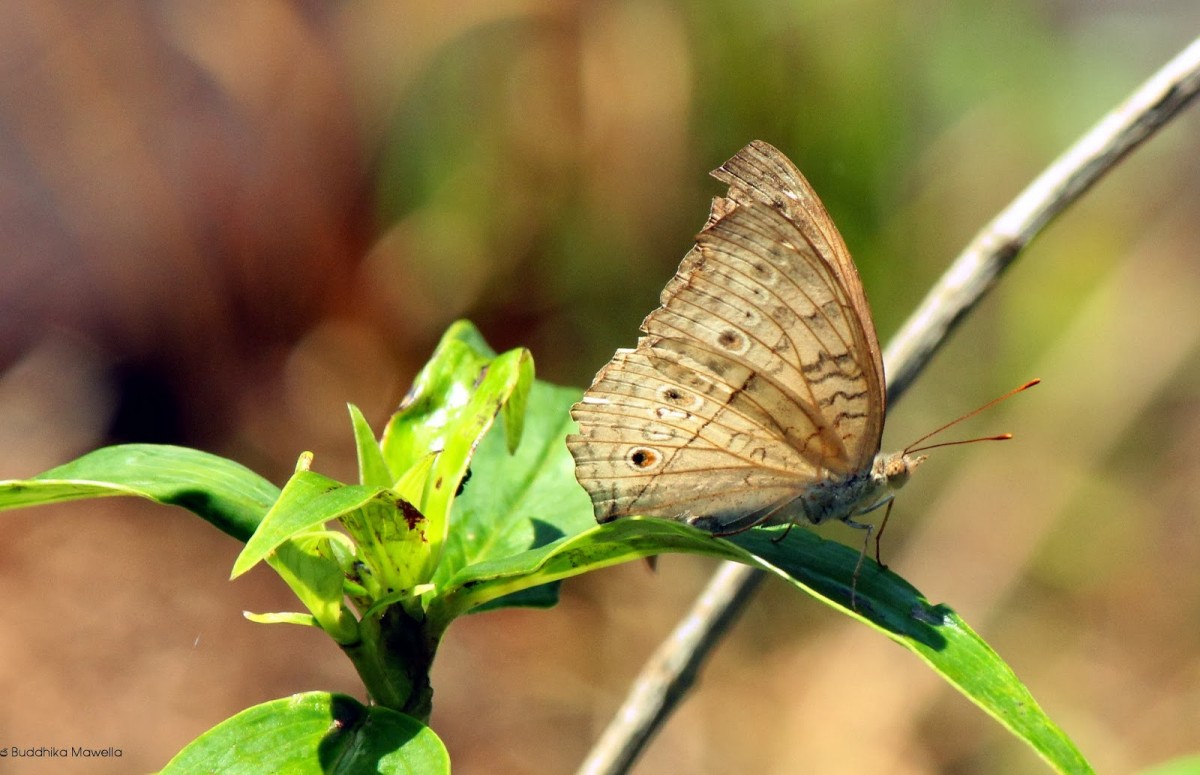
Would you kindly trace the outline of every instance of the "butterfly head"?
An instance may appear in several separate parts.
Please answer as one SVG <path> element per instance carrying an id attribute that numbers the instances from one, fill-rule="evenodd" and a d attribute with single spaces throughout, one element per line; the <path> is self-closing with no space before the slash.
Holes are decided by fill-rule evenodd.
<path id="1" fill-rule="evenodd" d="M 875 481 L 886 486 L 889 491 L 896 491 L 905 485 L 915 468 L 927 459 L 927 455 L 919 454 L 913 454 L 903 451 L 891 453 L 881 453 L 875 459 L 873 466 L 872 474 Z"/>

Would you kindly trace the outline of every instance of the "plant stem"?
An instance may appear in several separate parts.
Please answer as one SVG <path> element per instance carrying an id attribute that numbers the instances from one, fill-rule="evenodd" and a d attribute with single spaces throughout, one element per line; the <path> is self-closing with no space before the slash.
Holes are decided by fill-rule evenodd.
<path id="1" fill-rule="evenodd" d="M 432 691 L 429 674 L 437 646 L 437 639 L 426 632 L 424 619 L 415 618 L 398 603 L 387 607 L 380 615 L 369 615 L 360 622 L 360 640 L 354 644 L 342 646 L 343 650 L 351 660 L 375 703 L 410 715 L 427 724 L 432 706 Z"/>

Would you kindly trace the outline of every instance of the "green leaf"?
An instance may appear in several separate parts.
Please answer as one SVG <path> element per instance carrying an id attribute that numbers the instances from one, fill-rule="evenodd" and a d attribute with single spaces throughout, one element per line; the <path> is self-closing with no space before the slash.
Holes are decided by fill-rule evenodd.
<path id="1" fill-rule="evenodd" d="M 446 432 L 442 437 L 444 448 L 435 461 L 430 480 L 433 484 L 421 508 L 427 519 L 430 540 L 439 548 L 433 554 L 439 555 L 449 528 L 449 515 L 459 484 L 465 476 L 477 446 L 492 425 L 504 402 L 520 389 L 523 374 L 528 374 L 525 364 L 531 360 L 527 350 L 512 350 L 499 356 L 488 364 L 467 402 L 457 414 L 453 423 L 446 426 Z"/>
<path id="2" fill-rule="evenodd" d="M 401 406 L 384 431 L 381 448 L 390 470 L 401 474 L 416 465 L 431 452 L 437 453 L 417 507 L 425 518 L 431 570 L 439 561 L 449 528 L 449 514 L 460 483 L 464 477 L 476 446 L 493 423 L 503 404 L 515 395 L 518 408 L 532 380 L 532 363 L 528 350 L 516 349 L 496 357 L 469 322 L 459 321 L 448 330 L 428 364 L 421 371 Z M 520 431 L 521 423 L 515 419 L 508 421 L 512 431 Z"/>
<path id="3" fill-rule="evenodd" d="M 856 608 L 851 605 L 851 583 L 860 553 L 836 542 L 824 540 L 810 530 L 780 528 L 758 529 L 727 539 L 717 538 L 680 522 L 627 517 L 519 554 L 469 565 L 446 584 L 441 596 L 429 605 L 430 628 L 443 627 L 457 616 L 499 598 L 546 583 L 637 558 L 669 552 L 697 553 L 742 562 L 777 575 L 805 592 L 863 622 L 913 652 L 951 684 L 1025 742 L 1062 773 L 1091 773 L 1089 765 L 1067 736 L 1045 714 L 1012 671 L 948 606 L 930 604 L 918 591 L 901 578 L 869 561 L 863 564 L 855 594 Z"/>
<path id="4" fill-rule="evenodd" d="M 279 488 L 238 463 L 197 450 L 165 445 L 129 444 L 100 449 L 29 479 L 0 481 L 0 510 L 95 497 L 116 496 L 135 496 L 185 508 L 197 514 L 224 532 L 241 541 L 247 541 L 280 493 Z"/>
<path id="5" fill-rule="evenodd" d="M 315 617 L 311 614 L 295 612 L 258 613 L 243 611 L 243 616 L 248 620 L 256 623 L 269 624 L 285 623 L 320 628 L 320 625 Z"/>
<path id="6" fill-rule="evenodd" d="M 472 324 L 459 320 L 446 331 L 434 353 L 418 374 L 398 410 L 390 420 L 384 431 L 381 443 L 383 455 L 391 470 L 398 474 L 406 470 L 431 451 L 441 447 L 437 444 L 450 420 L 450 412 L 459 412 L 469 399 L 476 381 L 485 366 L 496 356 Z"/>
<path id="7" fill-rule="evenodd" d="M 311 471 L 301 470 L 294 474 L 236 560 L 230 578 L 236 578 L 264 559 L 282 543 L 296 534 L 322 525 L 362 506 L 380 493 L 380 488 L 361 485 L 344 485 L 330 478 Z"/>
<path id="8" fill-rule="evenodd" d="M 648 556 L 671 552 L 699 554 L 752 563 L 754 559 L 739 547 L 683 523 L 657 519 L 627 518 L 589 529 L 525 552 L 469 565 L 447 583 L 438 598 L 429 605 L 430 627 L 449 623 L 452 619 L 501 597 L 577 575 Z"/>
<path id="9" fill-rule="evenodd" d="M 400 475 L 393 486 L 393 490 L 402 498 L 412 504 L 419 503 L 422 498 L 436 455 L 431 453 L 424 456 Z"/>
<path id="10" fill-rule="evenodd" d="M 328 629 L 333 624 L 328 607 L 333 604 L 333 568 L 341 569 L 340 583 L 358 583 L 365 594 L 353 595 L 360 607 L 387 595 L 399 599 L 418 596 L 431 573 L 428 547 L 422 517 L 392 490 L 364 485 L 347 485 L 303 468 L 295 473 L 234 564 L 230 578 L 236 578 L 277 551 L 271 563 Z M 319 529 L 331 520 L 339 520 L 354 541 L 356 554 L 353 558 L 345 551 L 325 544 L 324 533 L 318 542 L 307 541 L 306 534 Z M 345 642 L 339 632 L 349 638 L 349 624 L 339 615 L 340 626 L 328 631 L 341 642 Z M 340 586 L 335 599 L 343 595 Z"/>
<path id="11" fill-rule="evenodd" d="M 867 624 L 914 653 L 948 682 L 1027 744 L 1061 773 L 1092 773 L 1092 768 L 1067 735 L 1051 721 L 1008 665 L 949 606 L 932 604 L 904 579 L 870 561 L 863 562 L 855 595 L 856 609 L 851 607 L 850 583 L 859 560 L 859 552 L 837 542 L 824 540 L 810 530 L 780 528 L 756 529 L 731 538 L 731 542 L 749 551 L 759 567 L 770 569 L 808 593 Z"/>
<path id="12" fill-rule="evenodd" d="M 497 353 L 492 349 L 480 331 L 469 320 L 457 320 L 449 326 L 441 341 L 443 343 L 451 340 L 461 343 L 486 360 L 496 357 Z"/>
<path id="13" fill-rule="evenodd" d="M 529 357 L 522 357 L 519 362 L 516 386 L 502 408 L 509 453 L 515 452 L 519 445 L 522 437 L 529 395 L 534 383 L 535 371 L 533 359 Z"/>
<path id="14" fill-rule="evenodd" d="M 1154 765 L 1141 771 L 1141 775 L 1200 775 L 1200 755 L 1193 754 Z"/>
<path id="15" fill-rule="evenodd" d="M 379 706 L 367 707 L 347 695 L 313 692 L 263 703 L 236 714 L 192 741 L 161 770 L 164 775 L 219 772 L 225 775 L 258 775 L 267 771 L 297 775 L 356 775 L 361 772 L 400 775 L 450 773 L 449 755 L 440 739 L 426 726 L 410 716 Z"/>
<path id="16" fill-rule="evenodd" d="M 356 444 L 360 474 L 360 484 L 382 487 L 392 487 L 396 479 L 395 475 L 389 470 L 379 446 L 367 421 L 360 410 L 354 404 L 348 404 Z"/>
<path id="17" fill-rule="evenodd" d="M 419 512 L 404 499 L 391 490 L 381 492 L 358 508 L 342 516 L 342 523 L 357 545 L 358 557 L 373 576 L 374 585 L 370 593 L 374 602 L 386 596 L 399 601 L 419 594 L 418 588 L 426 586 L 431 575 L 433 558 L 427 538 L 427 523 Z M 370 584 L 373 580 L 363 576 L 362 582 Z"/>
<path id="18" fill-rule="evenodd" d="M 508 452 L 505 426 L 494 426 L 480 444 L 472 461 L 472 474 L 455 504 L 452 528 L 433 582 L 439 587 L 469 565 L 490 560 L 500 560 L 594 528 L 590 498 L 574 479 L 574 463 L 563 439 L 574 427 L 567 410 L 581 396 L 579 390 L 535 382 L 530 393 L 523 442 L 514 455 Z M 557 601 L 556 591 L 552 588 L 536 591 L 523 590 L 521 597 L 508 600 L 506 604 L 549 606 Z"/>
<path id="19" fill-rule="evenodd" d="M 345 605 L 345 574 L 341 564 L 333 559 L 333 552 L 328 546 L 329 534 L 320 532 L 297 536 L 279 545 L 271 565 L 297 596 L 324 630 L 339 644 L 353 643 L 360 637 L 357 621 Z"/>

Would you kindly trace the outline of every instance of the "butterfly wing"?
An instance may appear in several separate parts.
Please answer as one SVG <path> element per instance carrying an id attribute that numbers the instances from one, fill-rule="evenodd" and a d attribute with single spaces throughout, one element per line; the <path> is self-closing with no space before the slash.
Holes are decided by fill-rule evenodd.
<path id="1" fill-rule="evenodd" d="M 776 208 L 801 231 L 817 251 L 832 267 L 861 322 L 862 348 L 869 356 L 871 390 L 878 395 L 880 426 L 877 432 L 882 433 L 882 419 L 886 411 L 886 394 L 881 350 L 869 306 L 857 269 L 839 232 L 812 187 L 791 161 L 777 149 L 764 141 L 754 140 L 711 174 L 731 186 L 723 207 L 728 208 L 755 200 Z"/>
<path id="2" fill-rule="evenodd" d="M 576 461 L 576 475 L 592 497 L 597 519 L 602 522 L 632 514 L 685 518 L 708 516 L 727 531 L 744 520 L 749 527 L 773 509 L 795 497 L 797 472 L 809 468 L 803 459 L 773 432 L 756 430 L 774 424 L 762 399 L 770 387 L 752 393 L 738 388 L 753 377 L 749 369 L 732 361 L 712 361 L 712 353 L 683 340 L 653 340 L 642 338 L 637 349 L 619 351 L 572 412 L 582 432 L 567 439 Z"/>
<path id="3" fill-rule="evenodd" d="M 855 299 L 821 229 L 828 228 L 841 245 L 832 224 L 801 226 L 794 218 L 809 219 L 807 212 L 789 210 L 734 185 L 728 197 L 715 199 L 712 217 L 661 296 L 662 306 L 646 317 L 637 349 L 618 352 L 571 412 L 581 431 L 568 439 L 579 480 L 591 495 L 599 521 L 634 514 L 691 519 L 703 517 L 723 533 L 772 517 L 808 487 L 829 476 L 857 472 L 868 466 L 878 450 L 882 421 L 882 394 L 876 365 Z M 725 166 L 749 153 L 748 146 Z M 861 297 L 856 274 L 849 276 Z"/>

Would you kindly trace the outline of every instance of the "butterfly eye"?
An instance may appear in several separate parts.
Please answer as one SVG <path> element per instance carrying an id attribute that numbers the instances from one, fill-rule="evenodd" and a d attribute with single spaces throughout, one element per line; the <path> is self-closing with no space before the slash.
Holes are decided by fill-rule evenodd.
<path id="1" fill-rule="evenodd" d="M 645 471 L 655 469 L 662 460 L 660 453 L 653 449 L 646 447 L 638 447 L 630 451 L 627 456 L 627 461 L 632 468 Z"/>

